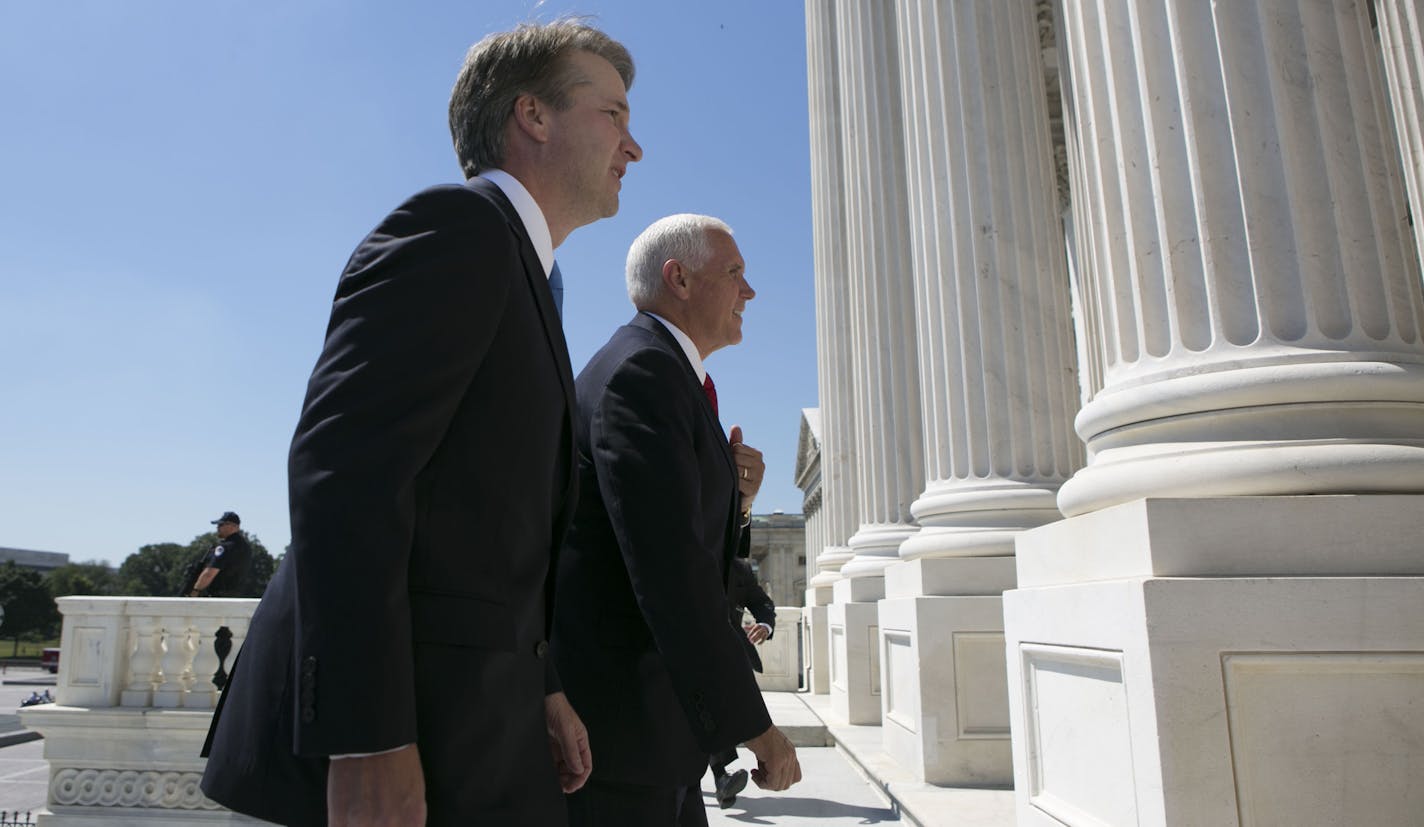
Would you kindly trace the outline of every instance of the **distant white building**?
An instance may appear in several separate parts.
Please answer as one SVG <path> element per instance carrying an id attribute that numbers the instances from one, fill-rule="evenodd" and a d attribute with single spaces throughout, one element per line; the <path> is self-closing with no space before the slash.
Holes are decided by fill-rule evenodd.
<path id="1" fill-rule="evenodd" d="M 38 571 L 45 572 L 67 565 L 70 561 L 68 554 L 64 553 L 14 548 L 0 547 L 0 565 L 13 560 L 18 566 Z"/>
<path id="2" fill-rule="evenodd" d="M 750 558 L 758 581 L 777 606 L 798 606 L 803 603 L 806 584 L 805 561 L 805 518 L 800 514 L 787 514 L 780 512 L 752 516 Z"/>

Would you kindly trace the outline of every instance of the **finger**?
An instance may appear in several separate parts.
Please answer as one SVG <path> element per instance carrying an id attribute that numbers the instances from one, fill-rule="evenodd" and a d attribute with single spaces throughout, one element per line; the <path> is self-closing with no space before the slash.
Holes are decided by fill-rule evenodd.
<path id="1" fill-rule="evenodd" d="M 734 446 L 741 444 L 743 439 L 742 430 L 739 425 L 733 425 L 729 433 L 729 443 Z"/>
<path id="2" fill-rule="evenodd" d="M 586 739 L 580 739 L 579 746 L 580 757 L 583 769 L 582 777 L 580 784 L 590 776 L 592 768 L 592 761 L 591 750 L 587 741 Z"/>
<path id="3" fill-rule="evenodd" d="M 575 774 L 581 774 L 584 770 L 583 754 L 577 733 L 566 729 L 561 738 L 561 743 L 563 754 L 563 760 L 569 771 Z"/>

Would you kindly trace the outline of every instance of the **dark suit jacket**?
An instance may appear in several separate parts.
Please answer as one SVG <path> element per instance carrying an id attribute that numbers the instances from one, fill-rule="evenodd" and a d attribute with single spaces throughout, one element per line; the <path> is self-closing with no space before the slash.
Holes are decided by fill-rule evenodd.
<path id="1" fill-rule="evenodd" d="M 340 279 L 323 350 L 313 373 L 289 457 L 292 546 L 259 606 L 210 733 L 211 756 L 201 786 L 211 798 L 233 809 L 285 824 L 324 824 L 326 755 L 376 752 L 415 741 L 424 764 L 431 824 L 562 824 L 565 810 L 546 742 L 542 702 L 553 673 L 546 655 L 553 559 L 576 498 L 572 440 L 572 377 L 563 334 L 543 270 L 515 210 L 495 186 L 481 180 L 422 191 L 391 213 L 357 248 Z"/>
<path id="2" fill-rule="evenodd" d="M 740 556 L 732 561 L 728 587 L 729 613 L 730 623 L 742 636 L 748 658 L 755 672 L 763 672 L 763 665 L 756 647 L 746 636 L 742 626 L 744 609 L 751 612 L 757 622 L 767 624 L 770 628 L 769 639 L 774 635 L 776 619 L 775 604 L 758 583 L 749 563 Z M 743 536 L 749 536 L 749 528 L 743 530 Z"/>
<path id="3" fill-rule="evenodd" d="M 737 540 L 737 494 L 733 461 L 726 438 L 683 351 L 669 332 L 653 317 L 640 313 L 595 355 L 577 379 L 580 503 L 560 557 L 553 651 L 566 692 L 589 730 L 595 780 L 668 786 L 697 784 L 710 755 L 763 733 L 771 724 L 736 630 L 731 629 L 725 587 Z"/>

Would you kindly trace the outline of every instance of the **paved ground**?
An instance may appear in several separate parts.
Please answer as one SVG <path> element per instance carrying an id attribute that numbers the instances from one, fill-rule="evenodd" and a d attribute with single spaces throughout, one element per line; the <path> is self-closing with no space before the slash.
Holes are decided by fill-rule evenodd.
<path id="1" fill-rule="evenodd" d="M 703 779 L 703 791 L 710 825 L 868 825 L 901 822 L 886 802 L 834 747 L 800 747 L 797 751 L 804 779 L 789 790 L 777 793 L 763 791 L 750 784 L 730 808 L 721 811 L 716 805 L 710 771 Z M 735 768 L 750 768 L 754 763 L 751 754 L 743 749 Z"/>
<path id="2" fill-rule="evenodd" d="M 38 811 L 45 804 L 48 780 L 48 766 L 42 759 L 43 741 L 37 740 L 0 749 L 0 811 L 17 812 Z"/>
<path id="3" fill-rule="evenodd" d="M 42 757 L 43 741 L 34 740 L 0 748 L 0 812 L 25 812 L 39 810 L 45 803 L 49 770 Z M 22 701 L 36 691 L 42 692 L 48 688 L 53 695 L 54 676 L 43 670 L 23 668 L 8 668 L 0 676 L 0 738 L 23 729 L 16 713 Z"/>

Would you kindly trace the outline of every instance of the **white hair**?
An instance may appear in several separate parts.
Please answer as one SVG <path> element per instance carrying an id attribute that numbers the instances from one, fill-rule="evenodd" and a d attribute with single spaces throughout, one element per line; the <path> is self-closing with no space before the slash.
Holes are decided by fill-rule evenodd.
<path id="1" fill-rule="evenodd" d="M 656 221 L 644 230 L 631 244 L 626 260 L 626 280 L 628 295 L 634 307 L 641 310 L 651 308 L 662 291 L 662 270 L 666 261 L 674 258 L 693 271 L 704 266 L 713 254 L 708 234 L 712 231 L 719 231 L 731 236 L 733 231 L 725 222 L 710 216 L 683 213 L 667 216 Z"/>

